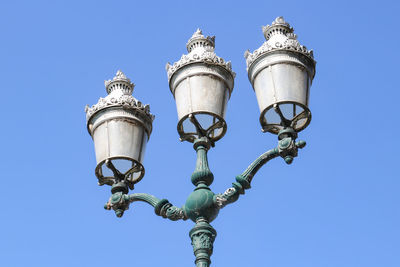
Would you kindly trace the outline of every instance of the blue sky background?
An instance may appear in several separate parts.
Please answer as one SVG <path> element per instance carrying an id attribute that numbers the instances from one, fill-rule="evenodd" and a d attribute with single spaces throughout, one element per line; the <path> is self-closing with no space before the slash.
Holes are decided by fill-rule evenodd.
<path id="1" fill-rule="evenodd" d="M 0 73 L 2 98 L 0 109 L 2 115 L 0 167 L 1 171 L 0 266 L 61 266 L 193 266 L 194 257 L 188 233 L 194 223 L 188 221 L 171 222 L 154 215 L 153 209 L 145 203 L 135 203 L 121 220 L 102 208 L 110 194 L 110 188 L 97 186 L 93 143 L 86 129 L 84 105 L 96 103 L 99 97 L 107 95 L 102 81 L 112 78 L 119 68 L 136 84 L 134 96 L 144 103 L 150 103 L 152 112 L 156 117 L 145 157 L 146 175 L 134 191 L 150 193 L 181 206 L 193 188 L 189 178 L 195 166 L 195 153 L 190 143 L 180 143 L 176 129 L 177 118 L 174 100 L 169 90 L 164 65 L 179 59 L 186 51 L 185 44 L 198 26 L 208 35 L 216 35 L 216 53 L 231 62 L 237 75 L 227 114 L 228 132 L 209 153 L 210 167 L 216 177 L 212 189 L 221 193 L 259 155 L 277 144 L 276 136 L 261 133 L 258 120 L 259 112 L 255 96 L 248 80 L 243 52 L 247 49 L 254 50 L 264 42 L 261 25 L 269 24 L 278 16 L 283 16 L 295 29 L 301 43 L 314 50 L 317 70 L 310 97 L 310 107 L 314 117 L 310 126 L 299 135 L 309 143 L 290 167 L 279 158 L 264 166 L 254 179 L 252 188 L 233 205 L 226 207 L 212 224 L 218 233 L 212 258 L 213 266 L 336 267 L 400 267 L 399 162 L 399 43 L 398 22 L 399 4 L 395 1 L 288 1 L 1 1 L 0 6 Z"/>

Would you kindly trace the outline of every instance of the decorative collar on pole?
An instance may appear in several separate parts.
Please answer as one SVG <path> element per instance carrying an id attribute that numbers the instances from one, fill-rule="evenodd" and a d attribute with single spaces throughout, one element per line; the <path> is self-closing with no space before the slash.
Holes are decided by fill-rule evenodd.
<path id="1" fill-rule="evenodd" d="M 244 56 L 246 59 L 247 67 L 247 71 L 254 61 L 262 55 L 275 51 L 280 50 L 296 51 L 306 56 L 314 62 L 313 52 L 312 50 L 308 50 L 305 46 L 301 45 L 297 39 L 297 35 L 293 33 L 294 29 L 285 21 L 283 17 L 277 17 L 272 23 L 271 25 L 263 26 L 262 29 L 266 40 L 261 47 L 257 49 L 252 53 L 248 50 L 245 52 Z"/>
<path id="2" fill-rule="evenodd" d="M 109 107 L 116 106 L 122 106 L 135 109 L 142 111 L 151 122 L 154 120 L 154 116 L 150 112 L 150 107 L 148 104 L 144 105 L 136 99 L 131 95 L 133 91 L 135 85 L 126 76 L 122 71 L 118 70 L 115 77 L 111 80 L 107 80 L 104 82 L 108 95 L 104 98 L 100 98 L 97 104 L 96 104 L 91 107 L 85 106 L 86 118 L 88 122 L 92 116 L 99 111 Z"/>
<path id="3" fill-rule="evenodd" d="M 234 78 L 236 74 L 232 70 L 231 63 L 230 61 L 226 62 L 223 58 L 217 56 L 214 51 L 215 47 L 215 36 L 210 37 L 210 36 L 205 37 L 200 29 L 197 29 L 196 31 L 188 41 L 186 46 L 189 53 L 182 55 L 181 59 L 172 65 L 169 63 L 166 64 L 166 69 L 168 76 L 168 82 L 175 72 L 182 67 L 194 63 L 203 63 L 220 66 L 226 69 Z"/>

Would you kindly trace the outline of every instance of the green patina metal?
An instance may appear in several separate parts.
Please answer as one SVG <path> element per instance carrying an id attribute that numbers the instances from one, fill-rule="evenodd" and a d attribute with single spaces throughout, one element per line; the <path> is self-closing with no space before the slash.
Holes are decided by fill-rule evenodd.
<path id="1" fill-rule="evenodd" d="M 211 145 L 211 143 L 207 137 L 201 137 L 195 141 L 193 146 L 197 153 L 197 157 L 196 166 L 195 170 L 192 175 L 191 178 L 192 183 L 196 186 L 200 184 L 204 184 L 208 186 L 210 186 L 212 183 L 214 179 L 213 173 L 210 170 L 208 165 L 207 152 L 209 149 Z"/>
<path id="2" fill-rule="evenodd" d="M 140 201 L 145 202 L 153 206 L 157 215 L 174 221 L 191 219 L 195 224 L 189 235 L 191 239 L 194 252 L 196 258 L 195 262 L 197 267 L 206 267 L 210 266 L 211 262 L 210 258 L 213 252 L 213 243 L 217 234 L 215 229 L 209 224 L 217 217 L 220 210 L 227 205 L 238 200 L 239 196 L 251 187 L 251 181 L 258 170 L 270 160 L 277 157 L 282 157 L 287 164 L 291 164 L 294 158 L 298 155 L 298 148 L 302 148 L 307 144 L 303 141 L 294 142 L 298 135 L 292 128 L 285 128 L 278 135 L 278 147 L 270 150 L 261 155 L 253 162 L 249 166 L 244 172 L 236 177 L 236 181 L 232 183 L 232 187 L 228 188 L 224 193 L 216 194 L 212 192 L 209 186 L 212 184 L 214 177 L 208 165 L 207 152 L 214 145 L 208 138 L 203 136 L 194 141 L 194 145 L 197 155 L 196 167 L 191 177 L 191 181 L 196 187 L 193 192 L 189 195 L 184 206 L 181 208 L 174 206 L 166 199 L 160 199 L 154 196 L 143 193 L 136 193 L 128 195 L 128 186 L 122 176 L 117 171 L 116 173 L 119 182 L 114 184 L 111 190 L 112 194 L 108 202 L 106 203 L 105 208 L 109 210 L 113 209 L 117 217 L 122 217 L 125 210 L 129 209 L 130 203 Z"/>
<path id="3" fill-rule="evenodd" d="M 211 191 L 209 187 L 201 183 L 188 197 L 184 206 L 184 210 L 186 214 L 191 220 L 195 222 L 200 216 L 210 222 L 214 220 L 217 217 L 219 210 L 214 201 L 214 196 L 215 194 Z"/>
<path id="4" fill-rule="evenodd" d="M 193 249 L 196 259 L 195 261 L 196 267 L 208 267 L 211 263 L 210 258 L 213 252 L 213 243 L 217 234 L 214 228 L 210 225 L 206 219 L 199 217 L 196 222 L 195 226 L 191 230 L 189 233 L 192 243 Z"/>
<path id="5" fill-rule="evenodd" d="M 211 145 L 207 137 L 203 137 L 194 141 L 194 149 L 196 150 L 197 154 L 196 168 L 191 177 L 192 182 L 196 187 L 194 191 L 190 194 L 185 203 L 184 208 L 186 214 L 192 221 L 196 222 L 198 218 L 203 218 L 210 222 L 214 220 L 217 216 L 219 210 L 214 201 L 214 194 L 209 187 L 213 181 L 213 175 L 208 166 L 207 152 Z"/>
<path id="6" fill-rule="evenodd" d="M 144 193 L 136 193 L 128 195 L 120 191 L 116 191 L 113 186 L 112 190 L 112 194 L 108 202 L 104 206 L 105 209 L 109 210 L 113 209 L 115 212 L 117 217 L 122 217 L 124 211 L 129 209 L 130 203 L 138 201 L 146 202 L 147 203 L 154 207 L 155 213 L 160 216 L 175 221 L 180 219 L 187 220 L 187 217 L 184 212 L 183 209 L 172 205 L 168 200 L 164 199 L 159 199 L 152 195 Z"/>

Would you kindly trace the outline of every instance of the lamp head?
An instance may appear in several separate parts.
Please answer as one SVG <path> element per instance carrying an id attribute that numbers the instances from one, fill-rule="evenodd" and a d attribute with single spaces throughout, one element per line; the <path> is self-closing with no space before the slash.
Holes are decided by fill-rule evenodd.
<path id="1" fill-rule="evenodd" d="M 271 25 L 263 26 L 263 32 L 266 40 L 261 47 L 257 49 L 252 53 L 246 50 L 245 55 L 247 66 L 248 76 L 256 95 L 261 114 L 260 121 L 263 131 L 277 134 L 283 129 L 287 127 L 292 127 L 297 133 L 307 127 L 311 120 L 311 113 L 309 109 L 309 92 L 315 73 L 315 67 L 316 63 L 313 57 L 313 51 L 300 44 L 292 27 L 281 16 L 274 20 Z"/>
<path id="2" fill-rule="evenodd" d="M 99 180 L 99 185 L 107 184 L 113 185 L 123 181 L 132 189 L 134 184 L 142 179 L 145 171 L 142 164 L 146 145 L 152 130 L 152 123 L 154 116 L 150 113 L 150 109 L 149 105 L 144 105 L 132 96 L 134 84 L 119 70 L 112 80 L 105 81 L 105 85 L 108 95 L 104 98 L 100 98 L 97 104 L 93 105 L 92 107 L 86 106 L 87 128 L 94 141 L 97 165 L 95 171 L 96 176 Z"/>
<path id="3" fill-rule="evenodd" d="M 235 73 L 232 71 L 231 64 L 215 54 L 215 37 L 205 37 L 199 28 L 187 42 L 188 54 L 182 56 L 180 60 L 171 65 L 168 63 L 166 67 L 170 89 L 175 99 L 177 108 L 178 118 L 178 122 L 177 129 L 181 140 L 192 142 L 197 139 L 206 136 L 213 142 L 222 138 L 226 132 L 227 128 L 225 120 L 226 106 L 233 89 Z"/>

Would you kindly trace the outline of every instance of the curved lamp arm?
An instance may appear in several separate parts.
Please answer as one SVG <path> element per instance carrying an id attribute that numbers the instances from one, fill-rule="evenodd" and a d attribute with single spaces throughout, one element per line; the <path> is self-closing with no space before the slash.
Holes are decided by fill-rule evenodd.
<path id="1" fill-rule="evenodd" d="M 250 165 L 244 172 L 236 177 L 236 182 L 222 194 L 216 194 L 214 197 L 214 202 L 220 210 L 227 205 L 234 202 L 238 199 L 240 194 L 244 194 L 246 189 L 250 189 L 252 179 L 259 169 L 264 165 L 270 160 L 279 156 L 283 158 L 287 164 L 292 164 L 293 158 L 297 156 L 297 152 L 299 148 L 305 147 L 306 143 L 305 141 L 301 141 L 295 142 L 296 136 L 288 135 L 282 138 L 278 143 L 278 147 L 270 150 L 266 152 L 260 156 L 253 162 Z"/>
<path id="2" fill-rule="evenodd" d="M 182 208 L 177 207 L 172 205 L 168 200 L 164 199 L 159 199 L 152 195 L 144 193 L 125 194 L 122 192 L 116 192 L 112 194 L 109 200 L 105 205 L 104 208 L 108 210 L 114 209 L 117 217 L 122 217 L 125 210 L 129 209 L 130 203 L 138 201 L 146 202 L 147 203 L 154 207 L 156 214 L 164 218 L 167 218 L 174 221 L 182 219 L 183 220 L 187 220 L 187 217 Z"/>

